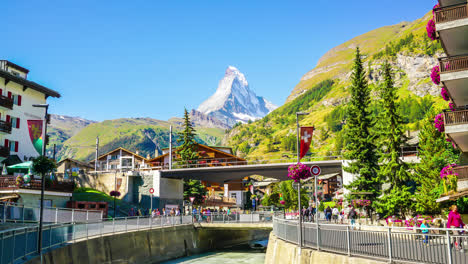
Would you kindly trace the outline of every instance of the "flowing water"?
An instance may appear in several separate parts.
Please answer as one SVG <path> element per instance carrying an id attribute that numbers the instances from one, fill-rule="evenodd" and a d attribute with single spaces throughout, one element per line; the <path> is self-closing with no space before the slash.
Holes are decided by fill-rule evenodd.
<path id="1" fill-rule="evenodd" d="M 241 251 L 234 250 L 230 251 L 218 251 L 201 254 L 188 257 L 181 258 L 174 260 L 163 262 L 163 264 L 263 264 L 265 259 L 265 252 L 257 251 L 253 250 Z"/>

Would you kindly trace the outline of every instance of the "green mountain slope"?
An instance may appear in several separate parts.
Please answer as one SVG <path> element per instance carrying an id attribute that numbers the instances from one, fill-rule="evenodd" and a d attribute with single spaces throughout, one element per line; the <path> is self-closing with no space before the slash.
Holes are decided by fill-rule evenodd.
<path id="1" fill-rule="evenodd" d="M 173 125 L 174 132 L 180 131 L 181 118 L 173 118 L 169 121 L 164 121 L 148 118 L 120 118 L 122 119 L 108 120 L 98 123 L 91 124 L 81 130 L 75 135 L 64 142 L 63 147 L 60 153 L 60 158 L 69 157 L 81 160 L 89 160 L 94 158 L 96 137 L 99 136 L 100 142 L 100 153 L 105 153 L 118 147 L 122 147 L 134 152 L 138 151 L 140 155 L 154 157 L 156 154 L 157 150 L 168 147 L 169 137 L 169 126 Z M 196 127 L 197 131 L 197 141 L 202 144 L 215 145 L 220 143 L 224 133 L 224 129 L 216 128 L 208 128 Z M 174 143 L 179 137 L 174 133 Z"/>
<path id="2" fill-rule="evenodd" d="M 224 143 L 233 146 L 238 155 L 245 156 L 251 159 L 278 159 L 292 156 L 295 151 L 296 138 L 295 112 L 304 111 L 312 113 L 301 118 L 301 125 L 313 125 L 316 129 L 313 146 L 311 150 L 315 156 L 334 156 L 340 154 L 342 141 L 341 130 L 346 118 L 346 111 L 345 104 L 349 97 L 348 88 L 352 61 L 355 49 L 359 46 L 363 55 L 373 96 L 378 99 L 378 88 L 382 79 L 381 66 L 385 59 L 390 61 L 395 72 L 396 86 L 400 88 L 398 92 L 401 102 L 401 112 L 405 115 L 406 129 L 412 131 L 419 129 L 419 122 L 431 106 L 435 104 L 440 107 L 447 105 L 439 96 L 439 88 L 430 82 L 430 70 L 437 62 L 433 55 L 443 51 L 437 42 L 430 41 L 425 32 L 425 26 L 432 13 L 431 11 L 422 18 L 410 23 L 404 22 L 396 25 L 383 27 L 369 32 L 344 43 L 330 50 L 318 61 L 317 66 L 303 76 L 288 98 L 286 104 L 271 113 L 262 119 L 251 124 L 239 125 L 230 130 L 224 139 Z M 373 110 L 376 114 L 379 110 L 377 105 L 372 105 Z"/>

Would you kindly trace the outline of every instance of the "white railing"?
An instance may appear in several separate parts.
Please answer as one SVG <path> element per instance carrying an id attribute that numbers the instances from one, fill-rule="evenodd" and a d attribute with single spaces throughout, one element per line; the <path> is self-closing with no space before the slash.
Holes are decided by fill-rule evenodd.
<path id="1" fill-rule="evenodd" d="M 419 227 L 411 231 L 404 227 L 364 226 L 362 225 L 357 229 L 350 225 L 324 224 L 309 223 L 305 222 L 302 229 L 302 245 L 303 247 L 351 256 L 359 256 L 393 262 L 450 264 L 468 263 L 468 256 L 463 250 L 467 245 L 467 236 L 461 233 L 464 229 L 428 228 L 429 233 L 423 233 Z M 287 220 L 280 217 L 274 217 L 273 224 L 273 231 L 276 236 L 281 239 L 295 244 L 299 244 L 298 238 L 299 230 L 297 220 Z"/>

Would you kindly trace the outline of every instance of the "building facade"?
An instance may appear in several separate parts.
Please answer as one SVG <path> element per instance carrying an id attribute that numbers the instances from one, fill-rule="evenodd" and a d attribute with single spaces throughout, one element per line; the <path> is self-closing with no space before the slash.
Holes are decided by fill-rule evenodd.
<path id="1" fill-rule="evenodd" d="M 46 104 L 48 97 L 60 98 L 59 93 L 27 79 L 29 70 L 6 60 L 0 60 L 0 156 L 16 155 L 23 161 L 29 160 L 40 155 L 40 148 L 34 146 L 30 134 L 30 130 L 38 136 L 42 136 L 42 127 L 33 125 L 38 122 L 43 126 L 45 119 L 45 108 L 32 107 L 35 104 Z"/>
<path id="2" fill-rule="evenodd" d="M 121 147 L 120 147 L 98 157 L 97 162 L 97 170 L 106 172 L 113 171 L 131 171 L 135 170 L 148 168 L 148 163 L 147 159 L 143 157 L 136 153 L 134 153 Z M 94 167 L 96 160 L 94 160 L 89 163 Z"/>

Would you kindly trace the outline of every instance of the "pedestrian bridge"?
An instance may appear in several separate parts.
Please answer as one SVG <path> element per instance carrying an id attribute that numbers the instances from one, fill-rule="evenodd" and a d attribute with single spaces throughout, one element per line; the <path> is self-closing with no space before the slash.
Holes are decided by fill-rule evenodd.
<path id="1" fill-rule="evenodd" d="M 293 162 L 288 163 L 262 164 L 235 165 L 231 166 L 201 167 L 193 167 L 168 170 L 160 170 L 159 172 L 161 177 L 165 178 L 180 179 L 193 179 L 221 183 L 225 183 L 230 181 L 242 179 L 242 178 L 254 175 L 258 175 L 277 179 L 281 181 L 290 180 L 287 176 L 288 172 L 287 169 Z M 342 160 L 330 160 L 326 161 L 317 161 L 301 162 L 309 167 L 315 165 L 320 166 L 322 175 L 342 172 Z"/>

